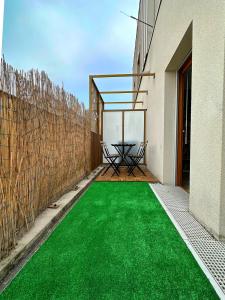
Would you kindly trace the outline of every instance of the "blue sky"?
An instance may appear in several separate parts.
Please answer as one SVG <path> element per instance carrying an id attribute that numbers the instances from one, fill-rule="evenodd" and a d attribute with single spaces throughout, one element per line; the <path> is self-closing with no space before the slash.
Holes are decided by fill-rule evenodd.
<path id="1" fill-rule="evenodd" d="M 139 0 L 65 0 L 5 0 L 4 30 L 3 33 L 3 52 L 7 62 L 20 69 L 28 70 L 32 68 L 37 68 L 40 70 L 45 70 L 53 81 L 58 84 L 63 83 L 66 90 L 76 95 L 82 103 L 84 101 L 86 108 L 88 105 L 88 75 L 100 73 L 124 73 L 132 71 L 132 64 L 136 31 L 136 22 L 120 13 L 120 10 L 124 11 L 131 15 L 137 16 Z M 131 79 L 105 79 L 97 82 L 101 90 L 111 89 L 131 89 Z M 131 100 L 131 95 L 125 95 L 117 96 L 105 96 L 105 100 Z"/>

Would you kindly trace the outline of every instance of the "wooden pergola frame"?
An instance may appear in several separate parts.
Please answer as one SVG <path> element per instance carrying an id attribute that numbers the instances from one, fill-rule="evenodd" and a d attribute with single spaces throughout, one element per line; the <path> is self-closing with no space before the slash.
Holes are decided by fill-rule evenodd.
<path id="1" fill-rule="evenodd" d="M 135 90 L 129 91 L 131 90 L 127 91 L 129 90 L 123 90 L 121 91 L 100 91 L 100 94 L 129 94 L 144 93 L 148 94 L 148 91 L 146 90 Z"/>
<path id="2" fill-rule="evenodd" d="M 104 74 L 90 75 L 93 79 L 96 78 L 107 78 L 124 77 L 136 77 L 149 76 L 153 76 L 155 79 L 155 73 L 145 72 L 143 73 L 130 73 L 114 74 Z"/>
<path id="3" fill-rule="evenodd" d="M 104 104 L 131 104 L 135 102 L 131 101 L 133 100 L 129 101 L 117 101 L 115 102 L 107 101 L 108 102 L 104 101 Z M 143 104 L 143 101 L 136 101 L 135 103 L 139 103 Z"/>
<path id="4" fill-rule="evenodd" d="M 104 108 L 104 104 L 131 104 L 135 102 L 133 101 L 123 101 L 105 102 L 101 96 L 101 95 L 106 94 L 136 94 L 143 93 L 148 94 L 148 90 L 134 90 L 108 91 L 99 91 L 94 79 L 101 78 L 109 78 L 128 77 L 142 77 L 151 76 L 155 79 L 155 73 L 147 72 L 143 72 L 145 73 L 132 73 L 112 74 L 101 74 L 89 75 L 89 86 L 90 92 L 89 99 L 90 109 L 92 109 L 92 98 L 91 85 L 94 84 L 96 90 L 100 97 L 100 101 L 102 102 Z M 143 101 L 137 101 L 134 103 L 143 103 Z"/>
<path id="5" fill-rule="evenodd" d="M 105 102 L 103 99 L 102 95 L 107 94 L 136 94 L 138 95 L 139 93 L 148 94 L 148 90 L 135 90 L 103 91 L 99 91 L 99 90 L 95 81 L 95 79 L 104 78 L 114 78 L 135 77 L 145 77 L 150 76 L 154 78 L 155 78 L 155 73 L 147 72 L 143 72 L 145 73 L 133 73 L 111 74 L 101 74 L 89 75 L 89 102 L 90 112 L 94 111 L 93 108 L 93 91 L 92 87 L 94 87 L 95 91 L 95 97 L 97 97 L 96 105 L 97 105 L 95 110 L 97 113 L 97 127 L 96 129 L 99 134 L 102 135 L 103 117 L 103 111 L 107 111 L 105 110 L 105 105 L 110 104 L 110 105 L 123 104 L 130 104 L 134 103 L 134 101 L 111 101 Z M 143 104 L 143 101 L 135 101 L 135 103 L 139 103 Z M 133 110 L 131 111 L 137 110 L 134 108 L 132 109 L 128 109 L 128 111 Z M 100 103 L 102 107 L 100 109 Z M 120 110 L 121 111 L 126 111 L 121 109 Z M 113 110 L 106 110 L 108 111 L 112 111 Z M 101 131 L 100 129 L 99 131 L 100 127 L 101 125 Z M 115 111 L 119 111 L 119 110 L 115 110 Z"/>

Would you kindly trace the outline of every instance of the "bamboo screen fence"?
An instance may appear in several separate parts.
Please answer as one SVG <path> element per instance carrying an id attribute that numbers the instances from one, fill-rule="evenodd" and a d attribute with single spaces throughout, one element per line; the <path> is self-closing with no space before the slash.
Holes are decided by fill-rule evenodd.
<path id="1" fill-rule="evenodd" d="M 0 80 L 0 259 L 7 255 L 16 244 L 18 237 L 32 225 L 37 215 L 46 208 L 58 197 L 67 190 L 73 188 L 79 180 L 90 172 L 91 126 L 90 115 L 73 95 L 66 93 L 63 88 L 54 85 L 49 79 L 46 73 L 33 70 L 27 73 L 17 71 L 3 61 L 1 61 Z"/>

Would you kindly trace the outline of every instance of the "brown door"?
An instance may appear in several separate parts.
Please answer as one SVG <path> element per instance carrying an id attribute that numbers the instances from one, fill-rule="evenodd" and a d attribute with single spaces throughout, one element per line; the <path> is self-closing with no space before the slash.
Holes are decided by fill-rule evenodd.
<path id="1" fill-rule="evenodd" d="M 179 71 L 179 80 L 178 103 L 178 116 L 177 149 L 177 175 L 176 182 L 178 186 L 181 186 L 189 192 L 190 165 L 190 145 L 191 139 L 190 141 L 191 135 L 191 100 L 192 64 L 192 60 L 191 55 L 183 65 Z"/>

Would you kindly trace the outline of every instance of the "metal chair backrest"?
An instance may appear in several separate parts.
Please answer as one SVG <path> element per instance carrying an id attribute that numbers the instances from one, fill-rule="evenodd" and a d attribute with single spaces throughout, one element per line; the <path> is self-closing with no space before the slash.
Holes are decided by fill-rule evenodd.
<path id="1" fill-rule="evenodd" d="M 137 152 L 137 156 L 144 157 L 145 152 L 148 142 L 148 141 L 144 142 L 141 142 L 139 148 Z"/>
<path id="2" fill-rule="evenodd" d="M 103 154 L 105 158 L 109 156 L 110 154 L 108 150 L 107 146 L 102 140 L 100 143 L 101 145 Z"/>

